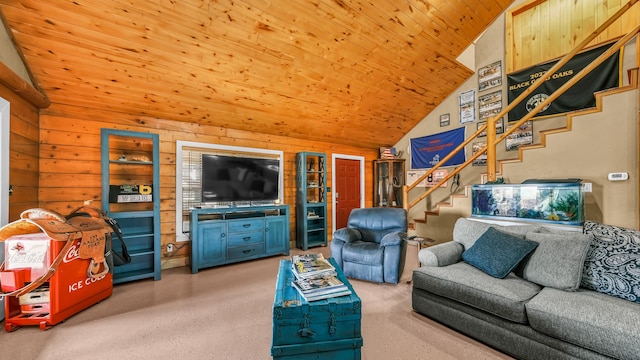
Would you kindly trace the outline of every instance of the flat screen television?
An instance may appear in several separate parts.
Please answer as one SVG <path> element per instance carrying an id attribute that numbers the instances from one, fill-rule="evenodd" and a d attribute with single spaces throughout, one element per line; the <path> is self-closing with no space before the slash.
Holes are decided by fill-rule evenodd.
<path id="1" fill-rule="evenodd" d="M 212 154 L 202 154 L 202 169 L 201 173 L 202 203 L 241 202 L 274 201 L 279 199 L 279 171 L 280 161 L 275 159 L 241 156 L 232 156 Z"/>

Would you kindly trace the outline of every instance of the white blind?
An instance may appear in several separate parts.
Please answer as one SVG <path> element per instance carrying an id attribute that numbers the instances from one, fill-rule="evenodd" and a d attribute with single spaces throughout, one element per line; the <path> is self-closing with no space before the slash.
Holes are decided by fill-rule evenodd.
<path id="1" fill-rule="evenodd" d="M 183 202 L 182 200 L 183 213 L 188 210 L 197 206 L 201 206 L 202 190 L 201 180 L 202 166 L 202 151 L 188 150 L 183 152 L 182 184 Z"/>

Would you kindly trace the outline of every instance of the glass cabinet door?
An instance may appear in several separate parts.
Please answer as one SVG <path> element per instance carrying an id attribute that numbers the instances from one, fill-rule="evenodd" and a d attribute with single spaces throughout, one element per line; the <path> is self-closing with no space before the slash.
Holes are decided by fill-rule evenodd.
<path id="1" fill-rule="evenodd" d="M 314 246 L 327 246 L 327 210 L 326 155 L 322 153 L 304 152 L 296 154 L 296 214 L 297 230 L 296 246 L 304 250 Z"/>
<path id="2" fill-rule="evenodd" d="M 306 157 L 306 198 L 308 204 L 325 203 L 325 196 L 324 161 L 324 157 L 310 155 Z"/>
<path id="3" fill-rule="evenodd" d="M 374 160 L 374 207 L 402 207 L 402 188 L 405 184 L 404 163 L 405 159 L 395 159 L 391 160 Z"/>

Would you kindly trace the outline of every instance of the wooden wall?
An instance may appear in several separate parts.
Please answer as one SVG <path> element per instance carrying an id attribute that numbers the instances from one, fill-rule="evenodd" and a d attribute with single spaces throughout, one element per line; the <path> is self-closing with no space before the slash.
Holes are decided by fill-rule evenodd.
<path id="1" fill-rule="evenodd" d="M 556 0 L 532 0 L 506 13 L 506 72 L 510 73 L 536 64 L 543 63 L 562 56 L 568 53 L 624 5 L 628 4 L 628 0 L 582 0 L 578 1 Z M 636 3 L 619 19 L 609 26 L 607 30 L 590 43 L 588 47 L 597 45 L 622 36 L 640 24 L 640 3 Z"/>
<path id="2" fill-rule="evenodd" d="M 13 193 L 9 198 L 9 221 L 18 220 L 20 213 L 24 210 L 38 206 L 38 180 L 39 164 L 38 159 L 39 155 L 38 150 L 39 135 L 38 128 L 38 108 L 0 80 L 0 96 L 10 103 L 10 166 L 9 183 L 13 188 Z"/>
<path id="3" fill-rule="evenodd" d="M 107 108 L 98 109 L 58 104 L 52 104 L 50 108 L 43 110 L 40 116 L 40 175 L 39 204 L 43 207 L 65 213 L 81 205 L 86 200 L 93 200 L 92 206 L 100 207 L 101 194 L 100 159 L 100 128 L 108 128 L 157 133 L 160 139 L 160 181 L 162 250 L 166 248 L 165 244 L 175 241 L 175 209 L 178 205 L 175 200 L 176 168 L 176 140 L 270 149 L 283 151 L 285 156 L 284 201 L 291 206 L 291 239 L 295 241 L 295 153 L 302 151 L 316 151 L 326 153 L 329 161 L 333 153 L 362 156 L 366 159 L 365 188 L 365 206 L 372 206 L 372 160 L 377 158 L 378 150 L 358 147 L 356 138 L 353 146 L 338 145 L 333 143 L 307 141 L 289 137 L 264 134 L 162 119 L 144 117 L 123 113 L 110 112 Z M 163 268 L 186 265 L 190 248 L 186 246 L 171 256 L 163 253 Z M 328 168 L 328 186 L 331 186 L 331 169 Z"/>

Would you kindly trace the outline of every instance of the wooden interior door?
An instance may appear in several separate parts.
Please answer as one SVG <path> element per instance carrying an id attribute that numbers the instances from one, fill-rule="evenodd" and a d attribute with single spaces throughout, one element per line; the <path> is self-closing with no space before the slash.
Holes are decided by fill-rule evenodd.
<path id="1" fill-rule="evenodd" d="M 338 229 L 345 227 L 347 223 L 349 215 L 352 209 L 360 207 L 360 201 L 361 197 L 360 188 L 360 161 L 356 160 L 335 158 L 335 176 L 336 182 L 334 191 L 336 199 L 335 209 L 336 213 L 336 224 L 335 228 Z"/>

